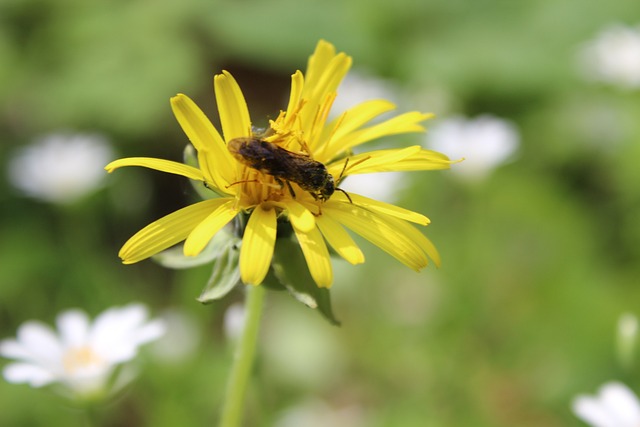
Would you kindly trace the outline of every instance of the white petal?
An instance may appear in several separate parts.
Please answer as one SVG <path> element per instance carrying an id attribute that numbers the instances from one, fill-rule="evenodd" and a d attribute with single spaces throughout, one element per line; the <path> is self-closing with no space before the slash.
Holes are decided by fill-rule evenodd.
<path id="1" fill-rule="evenodd" d="M 14 339 L 7 339 L 0 342 L 0 355 L 6 358 L 9 358 L 21 360 L 29 360 L 31 357 L 31 353 L 20 343 Z"/>
<path id="2" fill-rule="evenodd" d="M 123 337 L 117 344 L 108 349 L 108 352 L 104 351 L 102 353 L 103 357 L 107 358 L 112 363 L 119 363 L 130 360 L 136 356 L 139 346 L 159 338 L 165 333 L 165 324 L 160 320 L 155 320 L 136 329 L 132 329 L 128 335 Z"/>
<path id="3" fill-rule="evenodd" d="M 96 336 L 107 336 L 105 337 L 121 336 L 124 331 L 129 331 L 143 322 L 147 316 L 147 310 L 142 304 L 133 304 L 125 307 L 110 308 L 99 315 L 95 320 L 91 333 L 94 340 Z"/>
<path id="4" fill-rule="evenodd" d="M 129 360 L 136 355 L 138 346 L 161 336 L 165 329 L 160 321 L 144 324 L 147 317 L 147 310 L 143 305 L 134 304 L 123 308 L 107 310 L 96 319 L 91 335 L 92 347 L 104 358 L 113 363 L 117 363 Z"/>
<path id="5" fill-rule="evenodd" d="M 85 345 L 87 338 L 89 327 L 89 319 L 86 313 L 80 310 L 69 310 L 60 314 L 57 318 L 57 325 L 61 340 L 65 347 L 75 347 Z"/>
<path id="6" fill-rule="evenodd" d="M 638 426 L 640 423 L 640 403 L 634 393 L 621 383 L 613 382 L 604 385 L 600 390 L 600 394 L 602 403 L 611 413 L 615 414 L 618 421 L 618 426 Z"/>
<path id="7" fill-rule="evenodd" d="M 132 305 L 124 307 L 110 308 L 99 315 L 95 320 L 90 333 L 90 340 L 97 345 L 104 347 L 106 343 L 117 343 L 123 340 L 128 340 L 131 333 L 146 317 L 146 309 L 141 305 Z"/>
<path id="8" fill-rule="evenodd" d="M 577 416 L 594 427 L 637 427 L 640 423 L 640 402 L 630 389 L 618 382 L 610 382 L 600 388 L 598 396 L 595 397 L 582 395 L 577 397 L 572 404 L 572 409 Z"/>
<path id="9" fill-rule="evenodd" d="M 27 363 L 13 363 L 6 366 L 3 371 L 4 378 L 11 383 L 28 383 L 33 387 L 40 387 L 48 384 L 56 380 L 56 378 L 54 374 L 40 366 Z"/>
<path id="10" fill-rule="evenodd" d="M 139 345 L 141 345 L 159 338 L 165 333 L 166 329 L 165 323 L 161 319 L 157 319 L 147 323 L 134 331 L 134 341 Z"/>
<path id="11" fill-rule="evenodd" d="M 58 338 L 49 327 L 39 322 L 33 321 L 29 321 L 20 326 L 17 333 L 18 341 L 30 355 L 24 359 L 41 364 L 50 369 L 54 369 L 60 366 L 63 351 L 62 346 Z"/>
<path id="12" fill-rule="evenodd" d="M 572 404 L 572 410 L 578 417 L 593 427 L 616 427 L 615 421 L 602 405 L 598 399 L 588 396 L 581 395 L 577 397 Z"/>

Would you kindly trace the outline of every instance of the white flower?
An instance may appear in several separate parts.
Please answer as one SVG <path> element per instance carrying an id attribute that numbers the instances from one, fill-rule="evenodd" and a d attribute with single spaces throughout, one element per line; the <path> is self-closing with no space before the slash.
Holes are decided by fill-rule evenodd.
<path id="1" fill-rule="evenodd" d="M 579 61 L 582 73 L 588 78 L 613 84 L 628 88 L 640 88 L 640 29 L 617 24 L 609 27 L 600 32 L 597 37 L 584 45 L 579 53 Z"/>
<path id="2" fill-rule="evenodd" d="M 138 303 L 123 307 L 111 308 L 101 313 L 92 324 L 86 313 L 76 309 L 63 312 L 57 316 L 57 333 L 43 323 L 36 321 L 28 321 L 19 327 L 16 339 L 7 339 L 0 342 L 0 355 L 16 360 L 4 368 L 3 374 L 7 381 L 13 383 L 27 383 L 34 387 L 40 387 L 58 382 L 76 397 L 85 398 L 101 395 L 108 392 L 107 387 L 112 380 L 117 383 L 124 378 L 111 378 L 115 367 L 134 358 L 140 346 L 160 337 L 164 331 L 164 325 L 158 320 L 147 321 L 148 314 L 146 308 Z"/>
<path id="3" fill-rule="evenodd" d="M 363 70 L 352 70 L 344 79 L 338 89 L 338 94 L 332 106 L 331 114 L 337 116 L 361 103 L 374 100 L 389 100 L 393 103 L 398 103 L 401 96 L 399 88 L 391 81 L 382 78 Z M 398 192 L 406 181 L 406 174 L 399 172 L 388 172 L 384 173 L 351 175 L 339 187 L 346 191 L 364 195 L 376 199 L 380 199 L 390 202 L 396 201 Z"/>
<path id="4" fill-rule="evenodd" d="M 360 174 L 350 176 L 340 184 L 340 188 L 346 191 L 364 195 L 371 198 L 382 200 L 391 203 L 397 201 L 399 192 L 403 190 L 407 183 L 407 174 L 400 172 L 381 172 L 374 174 Z"/>
<path id="5" fill-rule="evenodd" d="M 355 405 L 346 406 L 341 408 L 333 408 L 323 401 L 313 399 L 304 401 L 300 404 L 285 411 L 281 417 L 274 423 L 278 427 L 323 427 L 327 426 L 336 427 L 358 427 L 366 425 L 366 417 L 363 409 Z"/>
<path id="6" fill-rule="evenodd" d="M 520 137 L 516 127 L 509 121 L 489 115 L 482 115 L 474 119 L 455 116 L 435 124 L 427 135 L 426 145 L 431 149 L 445 153 L 452 159 L 464 158 L 464 161 L 452 167 L 451 171 L 471 180 L 481 179 L 487 176 L 494 168 L 508 160 L 516 151 L 519 145 Z"/>
<path id="7" fill-rule="evenodd" d="M 150 350 L 156 358 L 165 363 L 177 364 L 184 362 L 195 353 L 201 339 L 198 326 L 193 317 L 188 313 L 181 310 L 173 309 L 168 309 L 160 315 L 165 327 L 165 333 L 161 338 L 152 344 Z"/>
<path id="8" fill-rule="evenodd" d="M 338 115 L 347 110 L 363 102 L 378 99 L 390 100 L 392 102 L 397 102 L 398 98 L 398 89 L 394 86 L 392 82 L 370 74 L 361 70 L 353 70 L 344 78 L 338 89 L 338 94 L 332 106 L 332 114 Z"/>
<path id="9" fill-rule="evenodd" d="M 234 303 L 225 311 L 224 316 L 223 328 L 226 337 L 231 340 L 238 340 L 243 332 L 246 320 L 246 316 L 244 304 L 240 303 Z"/>
<path id="10" fill-rule="evenodd" d="M 619 318 L 617 330 L 617 345 L 618 355 L 625 367 L 629 367 L 634 360 L 635 350 L 638 334 L 638 321 L 637 317 L 630 313 L 624 313 Z"/>
<path id="11" fill-rule="evenodd" d="M 638 320 L 636 316 L 630 313 L 625 313 L 620 316 L 618 323 L 618 332 L 623 338 L 631 340 L 635 340 L 637 336 L 638 332 Z"/>
<path id="12" fill-rule="evenodd" d="M 274 375 L 274 380 L 284 384 L 295 385 L 298 389 L 303 388 L 317 390 L 332 384 L 344 375 L 346 367 L 346 361 L 343 349 L 335 332 L 327 329 L 325 324 L 318 318 L 310 316 L 299 316 L 299 307 L 288 304 L 284 304 L 271 311 L 268 321 L 264 323 L 263 334 L 263 357 L 270 369 L 268 375 Z"/>
<path id="13" fill-rule="evenodd" d="M 573 401 L 572 408 L 574 413 L 584 421 L 593 427 L 636 427 L 640 426 L 640 402 L 633 392 L 624 385 L 618 382 L 609 382 L 601 387 L 597 396 L 587 396 L 583 395 L 579 396 Z"/>
<path id="14" fill-rule="evenodd" d="M 101 183 L 105 176 L 103 166 L 114 158 L 112 150 L 105 137 L 95 134 L 52 134 L 41 138 L 31 145 L 21 148 L 13 155 L 8 168 L 9 178 L 14 186 L 29 196 L 49 202 L 63 204 L 71 203 L 100 187 Z"/>

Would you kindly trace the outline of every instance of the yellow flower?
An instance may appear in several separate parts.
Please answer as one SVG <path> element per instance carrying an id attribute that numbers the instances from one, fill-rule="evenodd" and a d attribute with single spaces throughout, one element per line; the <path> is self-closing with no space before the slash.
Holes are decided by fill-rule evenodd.
<path id="1" fill-rule="evenodd" d="M 116 160 L 105 167 L 110 172 L 122 166 L 140 166 L 184 176 L 202 183 L 220 196 L 185 207 L 152 223 L 137 233 L 124 244 L 119 254 L 125 264 L 138 262 L 184 240 L 184 255 L 197 256 L 217 232 L 239 215 L 249 215 L 243 235 L 239 262 L 242 281 L 247 284 L 260 284 L 269 270 L 276 242 L 278 221 L 289 220 L 300 245 L 312 277 L 319 287 L 331 287 L 333 276 L 327 243 L 350 264 L 364 263 L 364 256 L 345 228 L 349 229 L 370 241 L 416 271 L 426 266 L 430 257 L 438 266 L 440 259 L 435 247 L 412 223 L 427 225 L 430 220 L 421 214 L 352 193 L 334 192 L 328 199 L 306 191 L 293 181 L 284 182 L 239 161 L 227 148 L 229 141 L 239 138 L 261 139 L 324 164 L 335 181 L 350 175 L 378 172 L 445 169 L 451 164 L 445 155 L 415 146 L 402 149 L 379 150 L 353 155 L 351 150 L 356 146 L 381 137 L 424 130 L 420 123 L 432 115 L 411 111 L 373 125 L 365 126 L 374 118 L 396 107 L 386 100 L 371 100 L 350 109 L 333 121 L 327 119 L 338 87 L 351 65 L 351 58 L 343 53 L 336 54 L 334 46 L 321 40 L 309 60 L 306 76 L 299 71 L 293 74 L 288 107 L 262 132 L 254 131 L 243 94 L 233 77 L 225 71 L 213 79 L 223 136 L 219 133 L 193 101 L 181 93 L 171 99 L 172 109 L 182 128 L 197 151 L 198 167 L 156 158 L 128 158 Z"/>

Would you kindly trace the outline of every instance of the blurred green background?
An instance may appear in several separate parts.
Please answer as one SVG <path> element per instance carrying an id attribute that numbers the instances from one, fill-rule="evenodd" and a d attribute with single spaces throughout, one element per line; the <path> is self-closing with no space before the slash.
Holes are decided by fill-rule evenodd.
<path id="1" fill-rule="evenodd" d="M 138 301 L 148 304 L 155 315 L 177 310 L 191 320 L 196 344 L 170 363 L 146 350 L 140 378 L 122 398 L 108 407 L 104 426 L 195 426 L 216 424 L 233 347 L 222 330 L 225 310 L 243 297 L 239 289 L 220 302 L 205 307 L 195 301 L 208 277 L 209 267 L 171 272 L 149 261 L 125 267 L 116 256 L 122 243 L 144 225 L 191 202 L 195 197 L 186 179 L 142 169 L 125 169 L 107 177 L 103 188 L 73 204 L 57 205 L 24 197 L 7 179 L 8 162 L 15 150 L 46 134 L 63 131 L 101 133 L 112 141 L 116 157 L 143 156 L 180 160 L 186 139 L 171 113 L 168 99 L 179 92 L 190 95 L 217 124 L 212 77 L 223 69 L 231 71 L 243 89 L 254 118 L 274 117 L 285 105 L 291 73 L 303 68 L 318 39 L 324 38 L 354 57 L 354 67 L 388 80 L 412 96 L 399 107 L 437 113 L 429 127 L 454 114 L 473 116 L 489 113 L 512 121 L 520 132 L 521 144 L 515 159 L 474 183 L 457 179 L 451 171 L 413 173 L 395 195 L 398 205 L 427 214 L 433 222 L 425 231 L 441 251 L 444 266 L 416 274 L 371 245 L 361 243 L 368 262 L 355 268 L 335 260 L 336 279 L 332 291 L 336 312 L 343 325 L 338 329 L 282 293 L 269 293 L 257 364 L 247 403 L 246 426 L 283 425 L 288 410 L 315 407 L 321 413 L 337 413 L 333 426 L 582 426 L 570 411 L 570 401 L 577 393 L 592 392 L 605 381 L 618 378 L 640 392 L 640 372 L 619 367 L 614 346 L 616 321 L 623 312 L 639 313 L 640 294 L 640 92 L 587 81 L 576 68 L 576 51 L 610 23 L 638 24 L 640 13 L 634 1 L 585 2 L 576 0 L 500 1 L 308 1 L 140 1 L 2 0 L 0 12 L 0 338 L 11 337 L 22 322 L 36 318 L 51 324 L 59 311 L 78 306 L 95 315 L 109 306 Z M 0 380 L 0 426 L 77 425 L 77 414 L 53 394 Z M 381 142 L 388 147 L 422 142 L 424 137 L 413 135 Z"/>

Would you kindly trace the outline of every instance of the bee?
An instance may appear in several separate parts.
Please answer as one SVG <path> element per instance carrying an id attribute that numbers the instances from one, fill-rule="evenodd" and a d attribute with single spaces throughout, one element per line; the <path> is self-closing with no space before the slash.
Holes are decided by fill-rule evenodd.
<path id="1" fill-rule="evenodd" d="M 336 190 L 343 192 L 352 203 L 351 198 L 344 190 L 337 188 L 333 177 L 327 170 L 323 163 L 313 160 L 309 155 L 291 152 L 273 143 L 254 137 L 241 137 L 230 140 L 227 144 L 227 148 L 236 159 L 247 166 L 274 177 L 275 181 L 282 187 L 286 184 L 293 198 L 295 198 L 295 193 L 290 182 L 296 183 L 299 187 L 308 192 L 317 200 L 326 202 Z"/>

